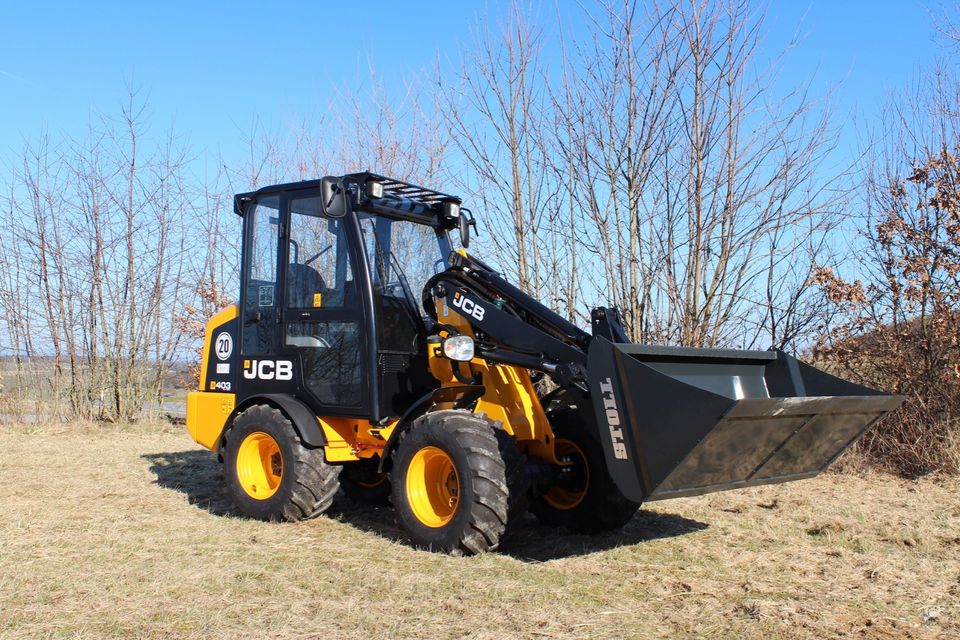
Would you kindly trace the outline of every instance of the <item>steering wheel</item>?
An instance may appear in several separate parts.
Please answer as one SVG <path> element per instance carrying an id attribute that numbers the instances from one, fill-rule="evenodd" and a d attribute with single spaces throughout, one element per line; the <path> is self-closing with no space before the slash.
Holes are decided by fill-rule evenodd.
<path id="1" fill-rule="evenodd" d="M 385 287 L 385 291 L 388 296 L 395 297 L 405 297 L 405 290 L 402 284 L 403 283 L 395 282 L 389 284 Z"/>
<path id="2" fill-rule="evenodd" d="M 331 345 L 327 339 L 323 336 L 314 334 L 310 337 L 318 341 L 317 348 L 330 349 Z"/>
<path id="3" fill-rule="evenodd" d="M 308 265 L 329 251 L 333 247 L 332 243 L 318 253 L 303 262 L 304 265 Z"/>

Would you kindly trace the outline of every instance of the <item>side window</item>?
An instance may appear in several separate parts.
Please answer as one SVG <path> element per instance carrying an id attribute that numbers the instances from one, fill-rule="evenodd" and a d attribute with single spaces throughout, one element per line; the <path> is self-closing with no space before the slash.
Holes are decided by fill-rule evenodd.
<path id="1" fill-rule="evenodd" d="M 279 196 L 268 196 L 255 203 L 247 214 L 247 224 L 251 226 L 251 230 L 246 279 L 244 307 L 247 314 L 260 312 L 264 319 L 272 319 L 277 303 L 277 276 L 279 232 L 280 227 Z M 252 354 L 271 353 L 275 350 L 273 327 L 273 323 L 262 321 L 245 323 L 243 333 L 243 352 Z"/>
<path id="2" fill-rule="evenodd" d="M 320 218 L 320 197 L 308 197 L 290 200 L 289 261 L 287 267 L 287 306 L 293 308 L 341 308 L 353 305 L 357 299 L 355 283 L 342 219 Z"/>
<path id="3" fill-rule="evenodd" d="M 446 253 L 437 245 L 446 244 L 445 237 L 439 237 L 429 226 L 360 214 L 360 224 L 374 289 L 384 295 L 394 297 L 404 297 L 406 287 L 418 306 L 423 288 L 429 278 L 446 268 Z"/>
<path id="4" fill-rule="evenodd" d="M 289 324 L 285 338 L 287 346 L 296 346 L 300 353 L 305 385 L 322 404 L 343 407 L 355 407 L 361 405 L 361 374 L 362 368 L 359 324 L 354 321 L 322 320 Z"/>
<path id="5" fill-rule="evenodd" d="M 279 229 L 279 196 L 271 196 L 258 201 L 250 214 L 252 217 L 253 231 L 248 279 L 248 284 L 253 284 L 253 287 L 248 287 L 248 292 L 254 294 L 253 306 L 273 306 L 275 302 L 275 291 L 277 283 L 277 245 Z"/>

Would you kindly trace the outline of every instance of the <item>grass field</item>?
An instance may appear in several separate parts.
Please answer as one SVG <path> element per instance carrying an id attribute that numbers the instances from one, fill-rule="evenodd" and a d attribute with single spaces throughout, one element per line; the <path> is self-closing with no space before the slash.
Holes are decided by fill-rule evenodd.
<path id="1" fill-rule="evenodd" d="M 827 475 L 816 480 L 651 504 L 620 532 L 591 538 L 543 528 L 531 520 L 500 553 L 461 559 L 414 550 L 405 544 L 388 511 L 340 503 L 332 515 L 296 525 L 269 524 L 236 518 L 223 500 L 215 457 L 197 448 L 180 428 L 101 429 L 71 426 L 43 428 L 2 427 L 0 439 L 0 637 L 334 637 L 351 638 L 656 637 L 781 638 L 960 638 L 960 496 L 955 478 L 909 482 L 882 475 Z"/>

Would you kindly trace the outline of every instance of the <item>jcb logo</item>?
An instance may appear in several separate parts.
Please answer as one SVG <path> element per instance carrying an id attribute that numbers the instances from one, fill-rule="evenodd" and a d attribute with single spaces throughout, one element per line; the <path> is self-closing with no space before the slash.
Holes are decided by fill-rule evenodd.
<path id="1" fill-rule="evenodd" d="M 613 392 L 613 386 L 609 377 L 604 381 L 600 382 L 600 386 L 607 424 L 615 458 L 620 459 L 628 459 L 627 452 L 623 439 L 623 433 L 620 424 L 620 419 L 619 412 Z"/>
<path id="2" fill-rule="evenodd" d="M 479 305 L 461 295 L 459 292 L 455 292 L 453 298 L 453 305 L 461 309 L 466 314 L 471 316 L 479 321 L 483 320 L 485 313 L 485 309 Z"/>
<path id="3" fill-rule="evenodd" d="M 244 379 L 277 380 L 283 381 L 292 379 L 293 375 L 293 365 L 292 361 L 282 360 L 278 361 L 268 360 L 244 360 L 243 375 Z"/>

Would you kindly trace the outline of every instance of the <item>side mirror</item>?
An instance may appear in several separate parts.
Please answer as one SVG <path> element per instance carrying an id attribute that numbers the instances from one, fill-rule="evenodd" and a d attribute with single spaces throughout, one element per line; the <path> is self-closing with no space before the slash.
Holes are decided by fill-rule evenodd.
<path id="1" fill-rule="evenodd" d="M 328 176 L 321 179 L 321 204 L 324 215 L 333 218 L 340 218 L 347 214 L 347 194 L 341 178 Z"/>
<path id="2" fill-rule="evenodd" d="M 470 226 L 473 221 L 465 215 L 460 215 L 458 223 L 459 227 L 460 238 L 461 244 L 464 248 L 468 248 L 470 243 Z"/>

